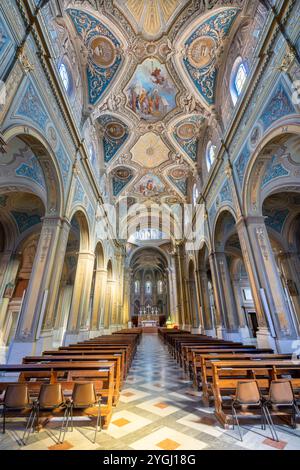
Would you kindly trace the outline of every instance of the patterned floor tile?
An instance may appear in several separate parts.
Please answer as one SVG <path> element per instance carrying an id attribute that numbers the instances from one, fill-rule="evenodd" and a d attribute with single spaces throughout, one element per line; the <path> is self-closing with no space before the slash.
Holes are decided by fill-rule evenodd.
<path id="1" fill-rule="evenodd" d="M 148 419 L 131 412 L 123 410 L 125 411 L 116 412 L 113 416 L 108 430 L 102 431 L 103 433 L 107 434 L 112 437 L 118 439 L 128 435 L 130 433 L 135 432 L 148 425 L 152 423 L 152 421 Z"/>
<path id="2" fill-rule="evenodd" d="M 199 440 L 192 438 L 185 434 L 179 432 L 167 427 L 163 427 L 158 430 L 148 435 L 143 438 L 132 443 L 130 446 L 131 447 L 136 450 L 200 450 L 204 449 L 207 445 Z"/>
<path id="3" fill-rule="evenodd" d="M 161 417 L 169 416 L 169 415 L 179 411 L 180 408 L 176 407 L 172 405 L 172 400 L 168 400 L 166 396 L 160 396 L 142 403 L 136 406 L 139 408 L 155 414 Z"/>

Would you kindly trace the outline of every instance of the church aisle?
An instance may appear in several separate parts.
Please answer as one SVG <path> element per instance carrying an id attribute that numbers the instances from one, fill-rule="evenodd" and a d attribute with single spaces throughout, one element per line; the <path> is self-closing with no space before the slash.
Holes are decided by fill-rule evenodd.
<path id="1" fill-rule="evenodd" d="M 167 350 L 157 335 L 144 334 L 135 357 L 118 405 L 114 412 L 109 429 L 98 434 L 96 445 L 92 443 L 93 429 L 86 418 L 80 418 L 87 421 L 76 427 L 73 432 L 68 432 L 64 443 L 57 446 L 58 424 L 54 419 L 43 429 L 31 436 L 28 445 L 22 448 L 19 444 L 19 439 L 22 434 L 23 424 L 20 420 L 10 421 L 5 435 L 0 435 L 0 449 L 41 450 L 85 450 L 160 450 L 173 451 L 177 450 L 232 449 L 240 450 L 245 449 L 300 449 L 300 427 L 297 431 L 279 432 L 280 443 L 268 439 L 268 431 L 261 431 L 257 425 L 254 433 L 244 429 L 244 442 L 239 442 L 237 432 L 221 428 L 214 416 L 213 408 L 205 408 L 201 401 L 201 392 L 196 392 L 180 368 L 170 356 Z"/>

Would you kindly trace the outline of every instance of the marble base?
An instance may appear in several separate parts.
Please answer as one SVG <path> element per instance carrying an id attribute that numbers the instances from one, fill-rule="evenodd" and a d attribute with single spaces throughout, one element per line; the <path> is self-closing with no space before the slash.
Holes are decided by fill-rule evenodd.
<path id="1" fill-rule="evenodd" d="M 275 340 L 271 335 L 269 329 L 265 327 L 262 328 L 259 328 L 258 332 L 257 330 L 257 347 L 260 348 L 272 348 L 276 354 L 278 351 L 277 345 Z"/>

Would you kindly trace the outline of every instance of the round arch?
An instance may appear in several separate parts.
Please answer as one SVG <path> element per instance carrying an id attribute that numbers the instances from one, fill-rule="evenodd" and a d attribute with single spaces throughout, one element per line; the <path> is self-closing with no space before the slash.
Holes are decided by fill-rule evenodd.
<path id="1" fill-rule="evenodd" d="M 14 138 L 18 138 L 24 142 L 32 151 L 38 160 L 43 171 L 47 190 L 47 197 L 46 214 L 56 215 L 60 216 L 63 214 L 64 200 L 64 187 L 58 164 L 54 153 L 50 145 L 42 134 L 34 128 L 30 126 L 17 125 L 7 129 L 3 133 L 3 139 L 8 145 L 12 142 Z"/>

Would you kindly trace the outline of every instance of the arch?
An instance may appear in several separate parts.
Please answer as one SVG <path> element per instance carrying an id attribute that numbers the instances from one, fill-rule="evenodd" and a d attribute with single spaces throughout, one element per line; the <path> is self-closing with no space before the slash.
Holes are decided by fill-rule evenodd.
<path id="1" fill-rule="evenodd" d="M 95 258 L 97 269 L 103 269 L 104 267 L 104 260 L 105 262 L 103 246 L 101 242 L 99 241 L 96 246 L 95 251 Z"/>
<path id="2" fill-rule="evenodd" d="M 74 225 L 78 224 L 78 226 L 80 234 L 80 251 L 89 251 L 90 247 L 90 235 L 89 220 L 85 211 L 80 207 L 79 209 L 78 207 L 73 210 L 72 215 L 70 218 L 71 222 L 76 221 Z"/>
<path id="3" fill-rule="evenodd" d="M 58 164 L 54 153 L 50 145 L 43 135 L 37 130 L 34 127 L 26 125 L 18 125 L 18 124 L 7 129 L 3 133 L 3 139 L 8 145 L 12 142 L 14 138 L 19 138 L 30 148 L 37 159 L 43 171 L 44 176 L 47 189 L 47 206 L 46 215 L 48 214 L 62 216 L 63 214 L 64 200 L 64 186 Z"/>
<path id="4" fill-rule="evenodd" d="M 235 213 L 233 209 L 229 206 L 223 206 L 218 212 L 215 218 L 212 233 L 212 245 L 214 251 L 219 251 L 224 249 L 227 240 L 230 236 L 235 230 L 235 225 L 237 218 Z"/>
<path id="5" fill-rule="evenodd" d="M 299 186 L 299 177 L 292 174 L 292 171 L 285 177 L 276 178 L 262 190 L 261 185 L 262 179 L 266 171 L 267 166 L 270 162 L 276 151 L 283 145 L 289 145 L 289 141 L 295 146 L 295 139 L 300 140 L 300 124 L 290 124 L 293 117 L 289 117 L 281 120 L 277 123 L 276 128 L 270 130 L 263 138 L 254 151 L 247 165 L 243 183 L 242 194 L 243 208 L 245 216 L 254 215 L 261 215 L 263 200 L 272 192 L 276 192 L 283 187 L 292 187 Z M 290 165 L 290 161 L 287 157 L 285 165 Z M 285 133 L 281 132 L 284 126 Z"/>
<path id="6" fill-rule="evenodd" d="M 112 262 L 110 259 L 107 264 L 107 280 L 109 281 L 113 280 L 113 267 Z"/>

